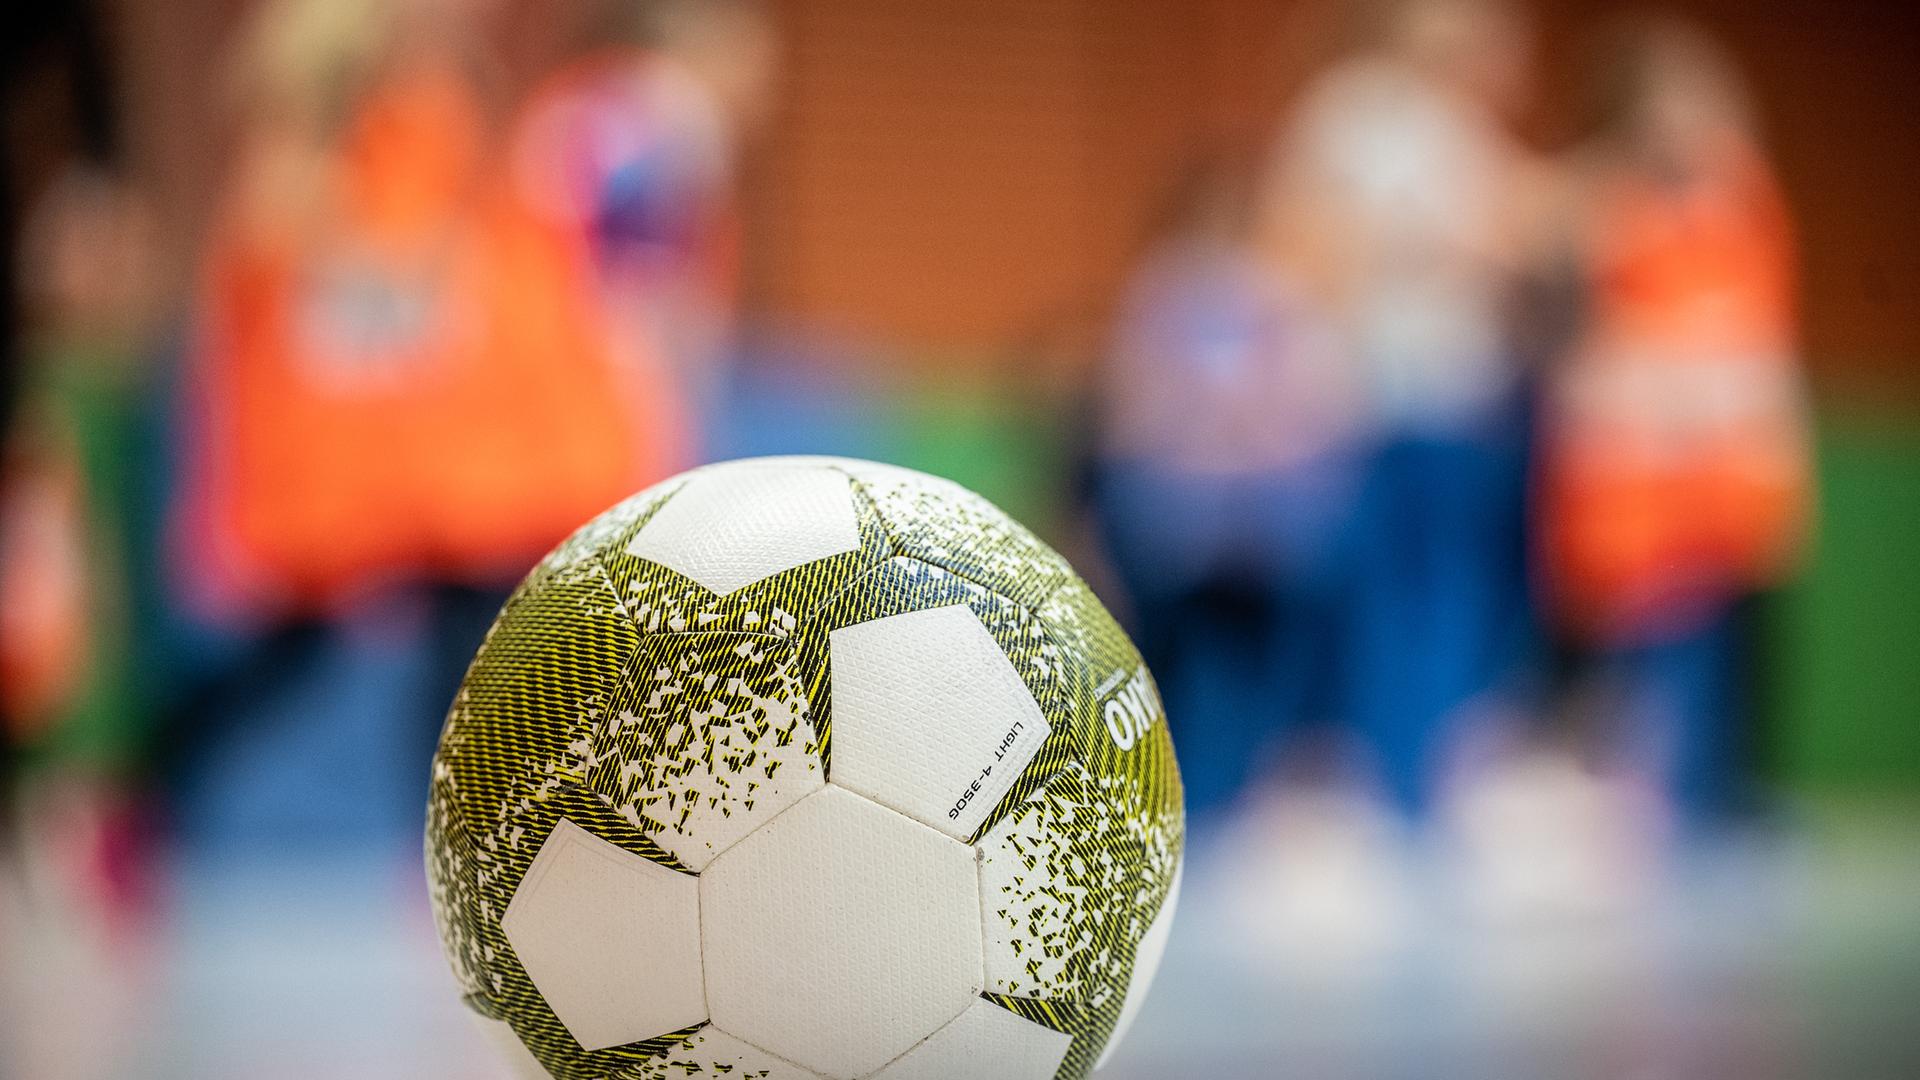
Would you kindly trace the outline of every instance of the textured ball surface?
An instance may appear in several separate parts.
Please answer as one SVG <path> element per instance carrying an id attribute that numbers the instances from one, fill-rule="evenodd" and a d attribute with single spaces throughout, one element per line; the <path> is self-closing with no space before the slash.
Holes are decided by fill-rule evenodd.
<path id="1" fill-rule="evenodd" d="M 1180 784 L 1157 693 L 1133 645 L 1061 557 L 977 494 L 922 473 L 855 460 L 785 457 L 698 468 L 632 497 L 579 530 L 535 569 L 503 608 L 453 704 L 435 760 L 427 835 L 428 870 L 441 937 L 468 1004 L 526 1077 L 566 1080 L 1074 1080 L 1089 1075 L 1131 1023 L 1164 948 L 1177 890 L 1183 835 Z"/>

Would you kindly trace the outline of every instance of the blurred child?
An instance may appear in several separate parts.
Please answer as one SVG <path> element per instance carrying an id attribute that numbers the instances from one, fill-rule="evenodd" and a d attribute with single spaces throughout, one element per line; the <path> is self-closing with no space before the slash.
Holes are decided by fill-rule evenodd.
<path id="1" fill-rule="evenodd" d="M 1503 0 L 1390 0 L 1375 10 L 1365 46 L 1312 83 L 1277 147 L 1269 191 L 1268 238 L 1273 257 L 1309 289 L 1312 300 L 1331 315 L 1342 352 L 1358 367 L 1377 437 L 1356 549 L 1361 564 L 1345 607 L 1349 662 L 1345 712 L 1367 743 L 1393 805 L 1410 816 L 1428 808 L 1441 733 L 1515 666 L 1524 614 L 1519 367 L 1507 325 L 1512 290 L 1526 258 L 1540 184 L 1536 168 L 1509 133 L 1510 116 L 1525 88 L 1529 46 L 1527 20 Z"/>
<path id="2" fill-rule="evenodd" d="M 1134 607 L 1137 637 L 1162 688 L 1179 739 L 1190 812 L 1203 821 L 1224 809 L 1241 791 L 1261 759 L 1330 708 L 1334 662 L 1327 631 L 1344 571 L 1343 548 L 1355 484 L 1353 387 L 1325 341 L 1324 328 L 1254 248 L 1252 184 L 1243 171 L 1215 165 L 1191 179 L 1165 234 L 1137 274 L 1127 295 L 1101 401 L 1097 501 L 1108 544 Z"/>
<path id="3" fill-rule="evenodd" d="M 737 155 L 768 106 L 775 43 L 767 14 L 755 0 L 586 0 L 564 46 L 567 61 L 538 84 L 515 120 L 510 154 L 515 191 L 539 217 L 576 239 L 604 298 L 642 394 L 678 394 L 700 412 L 711 410 L 729 351 L 739 285 Z"/>
<path id="4" fill-rule="evenodd" d="M 1599 79 L 1600 129 L 1576 161 L 1585 198 L 1574 245 L 1587 282 L 1588 308 L 1580 339 L 1549 379 L 1539 476 L 1538 546 L 1552 621 L 1574 654 L 1594 715 L 1622 725 L 1627 755 L 1663 782 L 1679 809 L 1696 820 L 1725 810 L 1736 791 L 1741 689 L 1737 610 L 1744 599 L 1784 579 L 1800 550 L 1809 505 L 1808 437 L 1795 347 L 1794 250 L 1789 216 L 1755 133 L 1742 82 L 1727 56 L 1699 30 L 1673 18 L 1627 23 L 1618 30 Z"/>
<path id="5" fill-rule="evenodd" d="M 0 446 L 0 1073 L 70 1080 L 122 1075 L 131 1067 L 135 1015 L 149 975 L 151 813 L 142 785 L 151 711 L 144 693 L 132 579 L 142 537 L 128 505 L 143 471 L 136 433 L 144 391 L 154 291 L 151 218 L 122 151 L 109 43 L 94 5 L 52 5 L 29 22 L 25 41 L 10 41 L 0 91 L 10 128 L 0 160 L 8 222 L 6 348 L 18 363 L 17 400 Z M 80 1015 L 101 1028 L 82 1038 Z"/>
<path id="6" fill-rule="evenodd" d="M 127 518 L 139 477 L 136 429 L 146 386 L 139 366 L 148 345 L 151 237 L 144 205 L 128 183 L 96 167 L 74 166 L 40 194 L 19 253 L 30 272 L 30 332 L 24 338 L 30 363 L 20 423 L 6 444 L 0 518 L 0 704 L 21 742 L 56 761 L 121 775 L 136 767 L 143 740 L 141 703 L 134 683 L 130 566 L 142 541 Z"/>
<path id="7" fill-rule="evenodd" d="M 206 823 L 271 833 L 274 820 L 326 840 L 372 824 L 388 839 L 410 832 L 437 724 L 489 622 L 514 583 L 547 548 L 606 506 L 685 465 L 684 424 L 675 396 L 635 375 L 576 234 L 537 214 L 510 181 L 486 5 L 468 0 L 276 0 L 257 10 L 234 60 L 238 151 L 204 257 L 187 361 L 187 464 L 174 509 L 171 559 L 175 582 L 203 620 L 241 639 L 191 691 L 170 744 L 185 803 L 206 783 Z M 245 748 L 280 773 L 265 781 L 207 763 Z M 252 802 L 217 809 L 223 796 Z"/>
<path id="8" fill-rule="evenodd" d="M 427 580 L 502 591 L 550 544 L 600 509 L 681 464 L 677 418 L 661 398 L 630 392 L 594 280 L 575 258 L 570 239 L 525 209 L 491 165 L 498 140 L 481 96 L 486 66 L 474 43 L 484 28 L 455 19 L 435 0 L 388 4 L 281 0 L 263 11 L 239 67 L 245 124 L 238 166 L 208 255 L 196 336 L 197 453 L 178 554 L 208 606 L 258 618 L 324 614 L 388 584 Z"/>

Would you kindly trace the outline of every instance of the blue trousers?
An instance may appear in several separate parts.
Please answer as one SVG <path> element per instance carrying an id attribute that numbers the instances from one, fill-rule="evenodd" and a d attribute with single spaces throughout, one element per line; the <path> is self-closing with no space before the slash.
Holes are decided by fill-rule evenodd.
<path id="1" fill-rule="evenodd" d="M 1246 786 L 1267 751 L 1311 721 L 1325 717 L 1337 701 L 1337 613 L 1345 586 L 1355 477 L 1350 462 L 1330 460 L 1269 476 L 1201 476 L 1139 464 L 1106 466 L 1095 483 L 1095 499 L 1108 547 L 1133 609 L 1130 628 L 1161 689 L 1181 765 L 1189 810 L 1199 822 L 1226 810 Z"/>
<path id="2" fill-rule="evenodd" d="M 1630 762 L 1652 774 L 1666 792 L 1682 822 L 1692 825 L 1710 824 L 1738 806 L 1743 778 L 1742 723 L 1748 713 L 1743 663 L 1745 652 L 1739 608 L 1732 606 L 1698 626 L 1657 641 L 1607 651 L 1594 659 L 1595 674 L 1614 690 L 1615 740 Z"/>
<path id="3" fill-rule="evenodd" d="M 1345 712 L 1371 756 L 1390 801 L 1409 816 L 1422 816 L 1431 802 L 1439 748 L 1463 705 L 1516 671 L 1526 654 L 1530 625 L 1524 531 L 1524 438 L 1517 429 L 1448 437 L 1418 434 L 1392 440 L 1379 451 L 1367 482 L 1356 546 L 1357 565 L 1344 615 L 1347 664 Z"/>

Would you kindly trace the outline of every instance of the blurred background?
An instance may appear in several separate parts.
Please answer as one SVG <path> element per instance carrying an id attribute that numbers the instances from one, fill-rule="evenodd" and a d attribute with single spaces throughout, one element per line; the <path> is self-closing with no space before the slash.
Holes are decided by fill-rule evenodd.
<path id="1" fill-rule="evenodd" d="M 1130 626 L 1160 681 L 1189 789 L 1191 890 L 1155 995 L 1112 1077 L 1915 1077 L 1920 1067 L 1920 293 L 1919 11 L 1861 0 L 1687 0 L 1634 12 L 1587 0 L 547 0 L 67 0 L 5 15 L 0 570 L 0 1078 L 496 1077 L 459 1007 L 434 943 L 418 856 L 427 758 L 464 664 L 517 575 L 569 529 L 628 492 L 700 460 L 789 451 L 857 454 L 940 472 L 979 489 L 1063 549 Z"/>

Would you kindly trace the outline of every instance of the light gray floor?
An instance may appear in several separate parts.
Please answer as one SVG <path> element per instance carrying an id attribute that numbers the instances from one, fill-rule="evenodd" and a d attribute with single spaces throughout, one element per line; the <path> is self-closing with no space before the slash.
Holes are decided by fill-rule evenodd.
<path id="1" fill-rule="evenodd" d="M 1902 1080 L 1920 1077 L 1920 845 L 1907 819 L 1883 814 L 1806 827 L 1793 838 L 1731 843 L 1693 853 L 1654 906 L 1630 918 L 1542 925 L 1488 926 L 1449 915 L 1441 898 L 1415 894 L 1403 936 L 1343 957 L 1337 948 L 1308 955 L 1251 947 L 1226 930 L 1225 901 L 1241 882 L 1233 853 L 1216 849 L 1197 860 L 1164 969 L 1133 1037 L 1104 1080 L 1258 1080 L 1262 1077 L 1525 1080 L 1536 1078 Z M 245 860 L 179 867 L 174 919 L 159 935 L 143 984 L 111 991 L 86 985 L 85 967 L 48 945 L 27 960 L 37 972 L 7 1005 L 16 1058 L 39 1045 L 28 1080 L 131 1077 L 165 1080 L 495 1080 L 497 1075 L 456 1004 L 432 937 L 410 852 L 379 859 Z"/>
<path id="2" fill-rule="evenodd" d="M 1357 956 L 1342 970 L 1336 952 L 1293 967 L 1274 955 L 1252 960 L 1207 917 L 1204 898 L 1178 926 L 1164 971 L 1125 1060 L 1110 1070 L 1109 1080 L 1205 1077 L 1227 1080 L 1266 1078 L 1627 1078 L 1631 1080 L 1895 1080 L 1920 1077 L 1920 848 L 1912 833 L 1879 835 L 1854 848 L 1805 840 L 1752 842 L 1696 852 L 1650 909 L 1630 917 L 1529 925 L 1480 925 L 1449 913 L 1444 900 L 1427 896 L 1414 917 L 1417 928 L 1398 946 Z"/>

